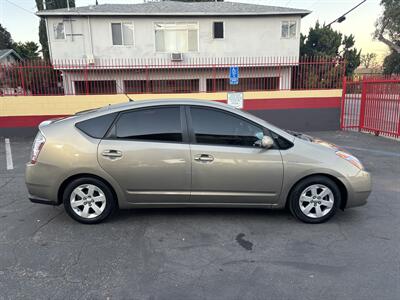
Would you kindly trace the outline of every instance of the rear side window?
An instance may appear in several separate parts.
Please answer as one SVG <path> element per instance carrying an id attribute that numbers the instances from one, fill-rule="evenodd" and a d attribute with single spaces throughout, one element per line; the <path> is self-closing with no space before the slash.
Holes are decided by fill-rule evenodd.
<path id="1" fill-rule="evenodd" d="M 75 126 L 86 134 L 94 138 L 102 139 L 107 132 L 115 118 L 117 114 L 118 113 L 112 113 L 110 114 L 109 114 L 93 118 L 80 122 L 76 123 Z"/>
<path id="2" fill-rule="evenodd" d="M 115 134 L 118 139 L 127 139 L 153 141 L 170 142 L 182 142 L 182 130 L 180 114 L 180 107 L 161 107 L 159 108 L 141 109 L 124 113 L 119 118 L 116 123 Z"/>
<path id="3" fill-rule="evenodd" d="M 190 109 L 192 122 L 192 127 L 197 144 L 223 145 L 230 146 L 236 146 L 257 147 L 256 142 L 260 140 L 263 136 L 263 128 L 255 125 L 254 124 L 234 115 L 217 110 L 191 107 Z"/>

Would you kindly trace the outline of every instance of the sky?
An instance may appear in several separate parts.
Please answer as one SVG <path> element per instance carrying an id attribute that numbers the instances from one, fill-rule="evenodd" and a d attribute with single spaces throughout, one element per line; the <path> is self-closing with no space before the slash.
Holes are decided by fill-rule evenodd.
<path id="1" fill-rule="evenodd" d="M 382 42 L 372 40 L 372 35 L 376 19 L 381 15 L 382 10 L 379 4 L 381 0 L 367 0 L 365 3 L 349 14 L 344 22 L 332 24 L 332 28 L 346 35 L 354 34 L 357 48 L 362 50 L 362 53 L 376 53 L 380 61 L 388 54 L 389 50 Z M 229 0 L 233 2 L 249 3 L 307 9 L 313 12 L 302 19 L 301 30 L 303 34 L 307 33 L 309 28 L 315 25 L 317 19 L 321 23 L 329 23 L 337 18 L 357 4 L 362 0 Z M 11 34 L 14 41 L 18 42 L 33 41 L 38 42 L 38 28 L 39 18 L 33 14 L 36 10 L 35 0 L 0 0 L 0 22 Z M 112 3 L 140 3 L 144 0 L 98 0 L 99 4 Z M 95 5 L 95 0 L 75 0 L 76 6 Z"/>

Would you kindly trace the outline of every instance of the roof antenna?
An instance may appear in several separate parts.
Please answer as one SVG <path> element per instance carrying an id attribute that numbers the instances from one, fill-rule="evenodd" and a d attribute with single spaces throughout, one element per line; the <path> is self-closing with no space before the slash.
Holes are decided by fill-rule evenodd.
<path id="1" fill-rule="evenodd" d="M 129 102 L 134 102 L 134 100 L 130 98 L 128 94 L 126 92 L 125 95 L 128 99 Z"/>
<path id="2" fill-rule="evenodd" d="M 129 102 L 134 102 L 134 100 L 130 98 L 127 92 L 124 93 L 124 94 L 127 98 Z M 116 81 L 116 85 L 119 90 L 122 91 L 123 91 L 123 90 L 118 83 L 118 81 Z"/>

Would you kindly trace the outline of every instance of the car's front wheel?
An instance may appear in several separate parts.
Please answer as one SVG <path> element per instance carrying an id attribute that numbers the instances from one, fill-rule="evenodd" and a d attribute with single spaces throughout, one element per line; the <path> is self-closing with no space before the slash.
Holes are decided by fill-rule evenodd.
<path id="1" fill-rule="evenodd" d="M 340 191 L 336 183 L 329 178 L 324 176 L 311 176 L 299 182 L 292 190 L 289 196 L 289 207 L 292 214 L 298 219 L 307 223 L 321 223 L 326 221 L 331 218 L 335 214 L 338 207 L 340 207 L 341 196 Z"/>
<path id="2" fill-rule="evenodd" d="M 104 220 L 112 213 L 116 206 L 113 194 L 108 186 L 101 181 L 95 178 L 80 178 L 74 180 L 68 184 L 63 193 L 63 201 L 65 209 L 69 216 L 81 223 L 90 224 L 98 223 Z"/>

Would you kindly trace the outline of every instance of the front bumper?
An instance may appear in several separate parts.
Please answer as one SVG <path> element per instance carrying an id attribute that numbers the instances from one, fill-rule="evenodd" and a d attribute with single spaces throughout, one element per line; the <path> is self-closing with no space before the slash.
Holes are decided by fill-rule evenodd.
<path id="1" fill-rule="evenodd" d="M 370 173 L 362 170 L 354 176 L 348 177 L 346 179 L 347 183 L 345 184 L 347 188 L 348 195 L 347 196 L 347 202 L 345 208 L 349 208 L 354 207 L 365 205 L 370 194 L 372 189 L 372 182 Z"/>

